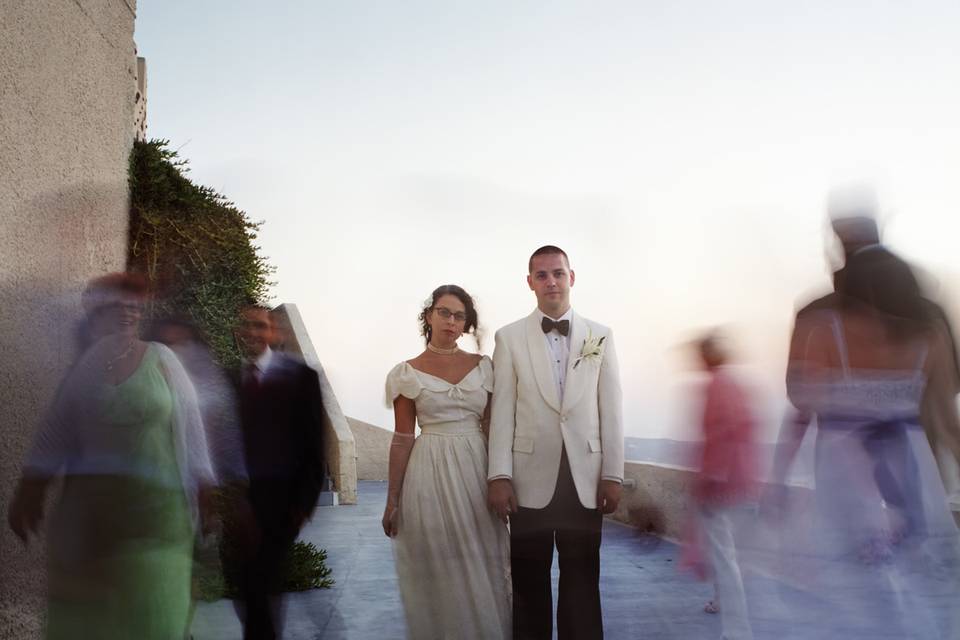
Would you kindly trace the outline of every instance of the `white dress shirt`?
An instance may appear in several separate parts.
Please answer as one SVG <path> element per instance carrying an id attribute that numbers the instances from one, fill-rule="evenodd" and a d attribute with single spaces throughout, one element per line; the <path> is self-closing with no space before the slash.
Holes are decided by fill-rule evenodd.
<path id="1" fill-rule="evenodd" d="M 273 350 L 268 346 L 261 354 L 254 359 L 247 359 L 246 361 L 248 365 L 252 365 L 254 372 L 251 373 L 256 377 L 258 382 L 261 382 L 273 359 Z"/>
<path id="2" fill-rule="evenodd" d="M 555 329 L 543 335 L 547 345 L 547 351 L 551 359 L 551 365 L 558 394 L 558 399 L 562 402 L 565 386 L 565 380 L 570 350 L 570 331 L 565 337 Z M 566 320 L 572 323 L 572 307 L 558 319 L 554 319 L 540 312 L 541 318 L 548 318 L 552 321 Z"/>

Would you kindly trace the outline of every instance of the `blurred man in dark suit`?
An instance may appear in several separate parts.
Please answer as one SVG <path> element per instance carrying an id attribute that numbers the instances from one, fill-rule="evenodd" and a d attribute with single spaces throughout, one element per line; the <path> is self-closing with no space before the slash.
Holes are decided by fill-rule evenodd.
<path id="1" fill-rule="evenodd" d="M 271 606 L 271 597 L 282 590 L 281 580 L 287 557 L 305 521 L 311 517 L 320 493 L 324 476 L 322 437 L 323 410 L 318 375 L 314 370 L 304 364 L 270 348 L 273 341 L 274 326 L 269 308 L 251 304 L 242 310 L 236 336 L 245 360 L 234 378 L 238 389 L 240 421 L 249 481 L 248 497 L 252 519 L 245 534 L 239 578 L 245 610 L 244 637 L 249 640 L 272 639 L 280 636 L 282 622 L 279 606 Z"/>

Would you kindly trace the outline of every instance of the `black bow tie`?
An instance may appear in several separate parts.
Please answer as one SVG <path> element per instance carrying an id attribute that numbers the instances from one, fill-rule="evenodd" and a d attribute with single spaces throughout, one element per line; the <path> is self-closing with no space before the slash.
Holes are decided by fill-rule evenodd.
<path id="1" fill-rule="evenodd" d="M 569 332 L 570 320 L 563 320 L 555 321 L 547 317 L 543 317 L 541 323 L 542 330 L 546 334 L 553 330 L 555 330 L 563 336 L 567 336 Z"/>

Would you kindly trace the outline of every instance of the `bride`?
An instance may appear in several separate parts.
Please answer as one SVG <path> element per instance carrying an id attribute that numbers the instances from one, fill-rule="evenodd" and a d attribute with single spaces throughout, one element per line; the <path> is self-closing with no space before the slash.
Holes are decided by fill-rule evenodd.
<path id="1" fill-rule="evenodd" d="M 511 608 L 508 529 L 486 506 L 487 449 L 486 436 L 493 383 L 492 363 L 488 357 L 467 353 L 457 348 L 457 339 L 465 333 L 476 335 L 478 320 L 472 298 L 458 285 L 445 285 L 436 289 L 419 317 L 427 349 L 415 358 L 396 365 L 386 378 L 386 400 L 395 412 L 395 432 L 390 450 L 388 496 L 382 522 L 384 532 L 394 540 L 394 554 L 409 636 L 418 640 L 429 638 L 510 638 Z M 414 438 L 415 422 L 420 426 L 420 437 Z"/>

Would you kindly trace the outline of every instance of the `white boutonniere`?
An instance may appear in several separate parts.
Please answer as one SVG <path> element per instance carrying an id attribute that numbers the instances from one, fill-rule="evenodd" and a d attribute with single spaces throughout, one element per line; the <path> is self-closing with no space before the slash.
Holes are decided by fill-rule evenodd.
<path id="1" fill-rule="evenodd" d="M 595 361 L 599 362 L 602 357 L 605 336 L 599 337 L 594 337 L 591 332 L 585 340 L 578 358 L 574 361 L 573 369 L 576 369 L 579 364 L 584 360 Z"/>

